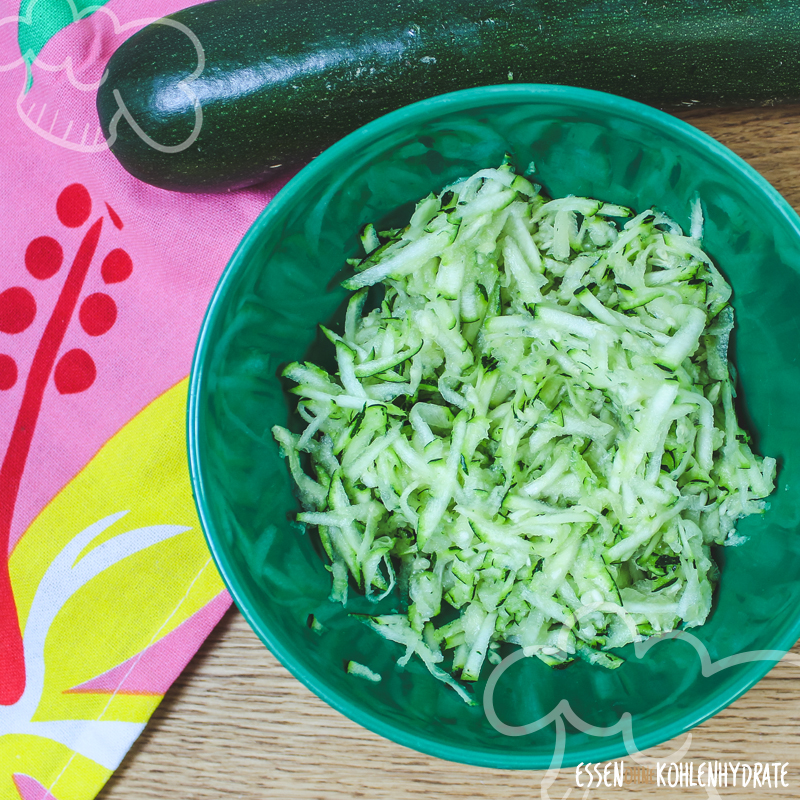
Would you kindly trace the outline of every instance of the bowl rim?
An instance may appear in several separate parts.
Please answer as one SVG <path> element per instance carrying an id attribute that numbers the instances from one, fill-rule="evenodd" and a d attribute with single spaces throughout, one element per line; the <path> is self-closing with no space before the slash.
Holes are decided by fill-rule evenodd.
<path id="1" fill-rule="evenodd" d="M 203 318 L 192 359 L 187 401 L 187 450 L 191 486 L 203 534 L 228 591 L 253 631 L 287 670 L 319 698 L 356 723 L 396 743 L 425 754 L 455 762 L 488 768 L 542 770 L 557 766 L 568 769 L 581 763 L 598 763 L 628 756 L 627 746 L 614 737 L 614 743 L 583 747 L 574 754 L 563 752 L 560 764 L 553 764 L 554 756 L 502 753 L 452 745 L 429 736 L 412 733 L 377 716 L 315 677 L 250 609 L 244 588 L 224 548 L 219 545 L 209 506 L 198 445 L 201 393 L 210 346 L 210 335 L 235 275 L 249 250 L 272 219 L 293 202 L 294 196 L 315 182 L 319 174 L 366 142 L 392 130 L 396 125 L 473 107 L 506 104 L 518 101 L 563 102 L 600 109 L 612 108 L 616 115 L 670 130 L 676 137 L 705 151 L 713 159 L 722 160 L 767 199 L 800 242 L 800 217 L 776 189 L 750 165 L 724 145 L 692 125 L 658 109 L 610 93 L 564 85 L 536 84 L 513 84 L 471 88 L 434 96 L 385 114 L 342 138 L 295 174 L 258 215 L 234 251 L 215 288 Z M 709 719 L 746 693 L 777 664 L 778 658 L 741 665 L 739 677 L 716 694 L 675 721 L 638 739 L 631 730 L 637 753 L 670 740 Z M 794 623 L 775 637 L 772 651 L 787 652 L 800 637 L 800 614 Z"/>

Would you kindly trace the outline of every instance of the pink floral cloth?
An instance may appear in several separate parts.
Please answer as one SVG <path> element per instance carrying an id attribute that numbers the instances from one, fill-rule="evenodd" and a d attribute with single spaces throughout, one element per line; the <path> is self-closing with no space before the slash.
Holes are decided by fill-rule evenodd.
<path id="1" fill-rule="evenodd" d="M 167 689 L 231 602 L 209 557 L 193 507 L 186 467 L 184 429 L 186 381 L 196 337 L 210 295 L 237 242 L 280 186 L 276 183 L 225 195 L 186 195 L 158 190 L 129 176 L 106 148 L 95 111 L 95 92 L 108 57 L 122 41 L 149 21 L 187 5 L 179 0 L 116 0 L 86 9 L 58 0 L 25 0 L 18 12 L 0 20 L 0 173 L 3 191 L 0 197 L 0 466 L 0 798 L 83 800 L 94 797 L 119 763 Z"/>

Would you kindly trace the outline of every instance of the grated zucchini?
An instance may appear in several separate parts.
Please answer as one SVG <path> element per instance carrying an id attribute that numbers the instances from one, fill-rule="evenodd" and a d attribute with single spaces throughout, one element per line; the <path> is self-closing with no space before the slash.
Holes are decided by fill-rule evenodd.
<path id="1" fill-rule="evenodd" d="M 501 643 L 511 643 L 556 668 L 578 658 L 612 669 L 622 661 L 608 650 L 651 635 L 705 622 L 718 572 L 709 547 L 733 542 L 737 519 L 762 512 L 775 483 L 776 460 L 754 455 L 736 419 L 727 347 L 733 324 L 730 287 L 701 247 L 702 211 L 698 201 L 691 210 L 691 236 L 665 214 L 652 209 L 639 213 L 583 196 L 551 199 L 506 162 L 497 169 L 485 169 L 420 201 L 406 229 L 379 232 L 370 224 L 361 231 L 366 254 L 344 286 L 352 290 L 343 336 L 325 331 L 336 350 L 337 375 L 307 363 L 287 366 L 307 429 L 299 436 L 278 425 L 272 430 L 289 462 L 304 509 L 297 520 L 316 527 L 332 564 L 334 598 L 345 602 L 349 580 L 370 598 L 381 599 L 399 587 L 405 611 L 363 619 L 384 636 L 407 647 L 402 664 L 414 655 L 469 703 L 471 698 L 454 676 L 473 682 Z M 365 313 L 366 291 L 380 281 L 386 294 L 380 306 Z M 440 621 L 444 605 L 460 611 L 446 625 Z M 308 453 L 313 475 L 302 472 L 299 452 Z"/>

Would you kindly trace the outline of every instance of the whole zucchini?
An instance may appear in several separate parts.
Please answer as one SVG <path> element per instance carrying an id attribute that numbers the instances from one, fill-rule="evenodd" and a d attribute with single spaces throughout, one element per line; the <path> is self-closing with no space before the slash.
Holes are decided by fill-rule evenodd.
<path id="1" fill-rule="evenodd" d="M 221 191 L 258 183 L 277 171 L 304 163 L 350 131 L 390 110 L 440 93 L 470 87 L 510 82 L 570 84 L 612 92 L 658 106 L 769 104 L 800 99 L 800 3 L 791 0 L 379 0 L 216 0 L 182 10 L 133 34 L 111 57 L 97 100 L 101 125 L 117 158 L 134 176 L 162 188 L 183 191 Z"/>

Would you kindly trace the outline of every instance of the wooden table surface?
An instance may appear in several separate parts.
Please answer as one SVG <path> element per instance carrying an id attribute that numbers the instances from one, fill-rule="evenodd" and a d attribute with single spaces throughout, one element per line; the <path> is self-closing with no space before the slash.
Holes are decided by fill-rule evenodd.
<path id="1" fill-rule="evenodd" d="M 550 780 L 544 772 L 496 771 L 440 761 L 396 745 L 356 725 L 320 701 L 284 669 L 253 634 L 235 607 L 229 612 L 166 697 L 126 759 L 99 796 L 100 800 L 207 800 L 337 800 L 362 797 L 371 800 L 403 800 L 414 797 L 495 800 L 515 798 L 588 798 L 676 798 L 685 792 L 701 798 L 708 795 L 703 788 L 683 789 L 632 784 L 620 788 L 576 789 L 574 769 L 562 770 Z M 650 756 L 678 761 L 788 762 L 788 788 L 718 789 L 724 798 L 800 798 L 800 667 L 783 660 L 757 686 L 724 711 L 686 735 L 646 752 Z M 800 212 L 800 105 L 765 109 L 685 111 L 679 115 L 724 143 L 758 170 Z M 800 658 L 800 645 L 792 651 Z"/>

